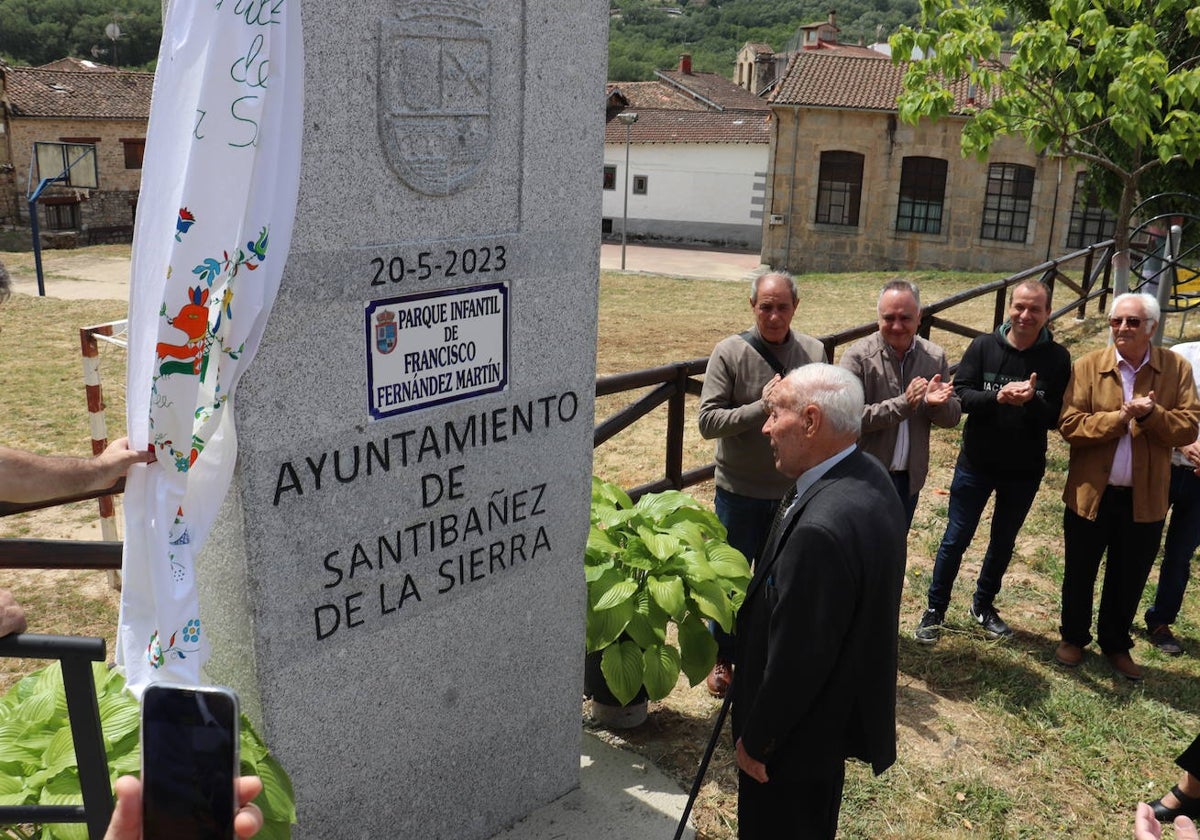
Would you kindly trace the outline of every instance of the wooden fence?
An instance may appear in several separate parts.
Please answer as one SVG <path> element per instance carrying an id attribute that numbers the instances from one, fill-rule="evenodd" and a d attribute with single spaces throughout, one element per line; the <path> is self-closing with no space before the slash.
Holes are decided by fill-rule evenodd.
<path id="1" fill-rule="evenodd" d="M 1111 258 L 1114 242 L 1108 240 L 1043 263 L 1016 274 L 968 289 L 922 307 L 918 334 L 927 339 L 935 328 L 970 338 L 997 328 L 1006 318 L 1008 288 L 1026 280 L 1037 279 L 1048 285 L 1059 306 L 1051 312 L 1052 321 L 1072 312 L 1083 319 L 1088 302 L 1099 298 L 1098 307 L 1102 312 L 1111 293 Z M 595 426 L 593 444 L 596 449 L 664 403 L 668 403 L 663 476 L 628 490 L 633 499 L 650 492 L 684 488 L 713 478 L 716 464 L 710 462 L 700 467 L 685 470 L 683 465 L 686 397 L 700 395 L 707 357 L 631 372 L 596 378 L 596 397 L 600 397 L 652 388 Z M 951 310 L 973 300 L 990 295 L 995 299 L 990 327 L 982 330 L 950 319 Z M 877 323 L 871 322 L 819 337 L 829 359 L 834 359 L 836 349 L 877 331 Z M 1072 296 L 1064 302 L 1060 288 L 1070 289 Z"/>
<path id="2" fill-rule="evenodd" d="M 1082 319 L 1088 303 L 1098 297 L 1101 310 L 1111 292 L 1110 266 L 1113 241 L 1109 239 L 1002 279 L 977 286 L 922 307 L 919 334 L 927 339 L 934 328 L 971 338 L 996 328 L 1005 318 L 1007 289 L 1027 279 L 1039 279 L 1055 290 L 1065 286 L 1074 295 L 1064 303 L 1058 292 L 1060 306 L 1051 313 L 1051 321 L 1073 311 Z M 668 415 L 663 477 L 631 489 L 633 496 L 672 488 L 681 489 L 712 478 L 715 465 L 711 463 L 692 469 L 683 469 L 683 446 L 686 397 L 700 395 L 707 357 L 647 369 L 596 378 L 596 397 L 652 389 L 595 426 L 593 444 L 597 448 L 666 402 Z M 36 566 L 43 568 L 114 569 L 120 567 L 120 541 L 108 540 L 88 542 L 4 539 L 0 540 L 0 569 Z M 986 330 L 951 321 L 948 314 L 957 306 L 990 295 L 994 298 L 993 316 Z M 833 359 L 837 348 L 875 332 L 877 325 L 873 321 L 819 337 L 829 358 Z M 0 503 L 0 517 L 81 500 L 70 498 L 31 504 Z M 99 498 L 122 491 L 123 481 L 111 490 L 82 497 Z M 102 449 L 107 439 L 96 439 L 92 447 Z M 84 336 L 84 356 L 88 355 L 88 336 Z M 84 330 L 103 331 L 108 325 Z"/>
<path id="3" fill-rule="evenodd" d="M 108 819 L 111 803 L 104 747 L 89 662 L 105 659 L 104 640 L 24 635 L 0 641 L 0 656 L 50 657 L 62 660 L 86 807 L 48 808 L 40 806 L 0 809 L 0 818 L 18 821 L 86 821 L 90 837 L 98 840 Z M 598 447 L 666 402 L 668 415 L 664 477 L 632 489 L 631 495 L 690 486 L 713 477 L 714 463 L 688 470 L 682 466 L 686 397 L 699 396 L 708 359 L 704 358 L 596 379 L 596 397 L 652 389 L 594 427 L 594 447 Z M 992 294 L 995 300 L 991 330 L 1004 321 L 1007 288 L 1026 279 L 1037 278 L 1054 288 L 1065 286 L 1075 295 L 1051 314 L 1054 319 L 1074 310 L 1082 318 L 1088 302 L 1099 297 L 1101 309 L 1110 290 L 1109 258 L 1113 243 L 1109 241 L 1036 266 L 1027 271 L 968 290 L 922 307 L 919 333 L 927 338 L 934 327 L 971 338 L 984 331 L 950 320 L 949 313 L 958 305 Z M 91 541 L 20 539 L 0 539 L 0 568 L 48 568 L 82 570 L 117 570 L 121 566 L 122 543 L 114 539 Z M 112 488 L 83 496 L 28 504 L 0 503 L 0 517 L 90 498 L 103 498 L 123 491 L 123 481 Z M 837 348 L 873 332 L 877 326 L 871 322 L 820 338 L 831 360 Z M 103 402 L 98 393 L 90 397 L 89 408 L 94 409 Z M 1065 272 L 1078 264 L 1078 281 Z M 94 445 L 104 445 L 103 436 L 94 432 Z M 89 335 L 83 335 L 84 357 L 88 354 Z"/>

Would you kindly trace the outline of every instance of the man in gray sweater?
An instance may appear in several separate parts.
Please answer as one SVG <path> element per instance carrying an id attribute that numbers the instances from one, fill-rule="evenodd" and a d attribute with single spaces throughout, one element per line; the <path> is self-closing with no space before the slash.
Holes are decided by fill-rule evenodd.
<path id="1" fill-rule="evenodd" d="M 767 536 L 778 504 L 793 482 L 776 470 L 769 440 L 761 430 L 769 414 L 764 401 L 784 373 L 808 363 L 828 361 L 822 344 L 810 336 L 793 332 L 791 325 L 799 298 L 794 280 L 787 274 L 769 273 L 756 277 L 751 286 L 750 304 L 756 324 L 746 332 L 726 338 L 715 346 L 707 367 L 699 411 L 699 428 L 703 438 L 716 440 L 715 512 L 728 531 L 728 542 L 753 562 Z M 708 690 L 716 697 L 724 696 L 732 679 L 733 640 L 718 627 L 712 628 L 719 645 L 718 660 L 707 680 Z"/>

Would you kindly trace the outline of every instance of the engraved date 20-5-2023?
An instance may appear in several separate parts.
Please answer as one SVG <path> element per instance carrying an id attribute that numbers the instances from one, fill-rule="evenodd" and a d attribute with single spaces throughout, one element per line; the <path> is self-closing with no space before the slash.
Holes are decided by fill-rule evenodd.
<path id="1" fill-rule="evenodd" d="M 440 252 L 424 251 L 418 253 L 415 259 L 398 255 L 389 257 L 375 257 L 370 262 L 373 272 L 370 285 L 374 287 L 402 283 L 405 279 L 428 280 L 437 272 L 444 278 L 502 272 L 507 268 L 506 249 L 504 245 L 496 245 L 460 249 L 446 249 Z"/>

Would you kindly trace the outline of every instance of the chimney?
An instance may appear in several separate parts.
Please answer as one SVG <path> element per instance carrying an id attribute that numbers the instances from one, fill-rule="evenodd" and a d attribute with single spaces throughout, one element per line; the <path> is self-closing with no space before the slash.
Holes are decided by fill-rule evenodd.
<path id="1" fill-rule="evenodd" d="M 828 22 L 830 26 L 836 26 L 836 9 L 830 9 L 829 11 Z"/>
<path id="2" fill-rule="evenodd" d="M 686 53 L 680 55 L 679 71 L 685 75 L 692 75 L 692 59 L 691 55 Z"/>

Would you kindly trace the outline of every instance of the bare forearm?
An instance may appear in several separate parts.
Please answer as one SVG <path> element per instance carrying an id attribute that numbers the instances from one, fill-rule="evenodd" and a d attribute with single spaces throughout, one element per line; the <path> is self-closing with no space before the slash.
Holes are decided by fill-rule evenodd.
<path id="1" fill-rule="evenodd" d="M 101 473 L 90 459 L 67 457 L 50 457 L 17 450 L 0 448 L 0 499 L 12 502 L 29 502 L 80 494 L 103 487 L 99 483 Z"/>
<path id="2" fill-rule="evenodd" d="M 0 500 L 19 503 L 32 502 L 77 495 L 108 488 L 115 484 L 133 464 L 149 462 L 154 457 L 146 452 L 136 452 L 129 449 L 126 439 L 122 438 L 110 444 L 102 454 L 92 458 L 61 457 L 45 456 L 0 446 Z"/>

